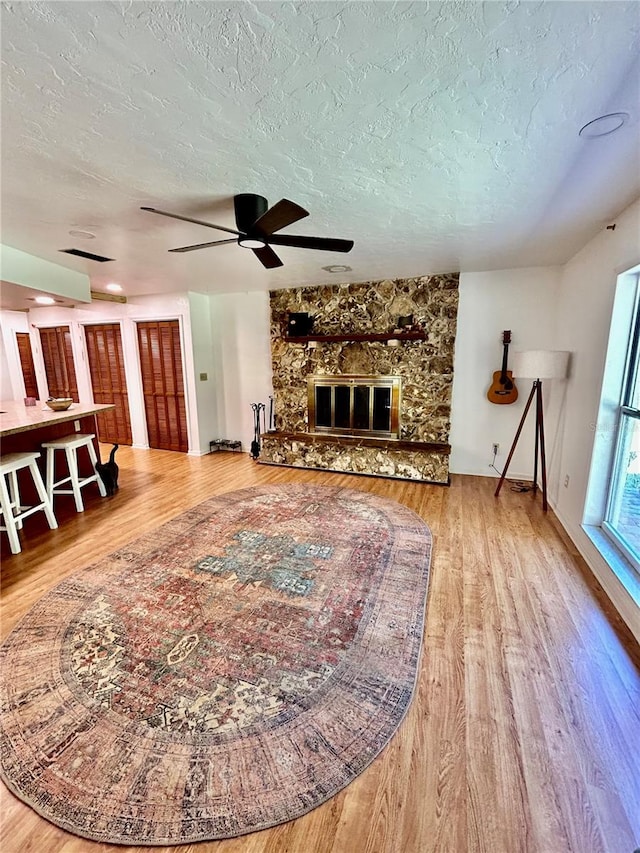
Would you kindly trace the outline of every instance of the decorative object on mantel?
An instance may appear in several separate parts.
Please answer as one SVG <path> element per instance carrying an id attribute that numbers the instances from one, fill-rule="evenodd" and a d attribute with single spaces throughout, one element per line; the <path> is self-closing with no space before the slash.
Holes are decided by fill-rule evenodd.
<path id="1" fill-rule="evenodd" d="M 311 331 L 314 321 L 314 317 L 305 312 L 289 312 L 287 326 L 287 335 L 291 337 L 300 337 L 307 336 Z"/>
<path id="2" fill-rule="evenodd" d="M 104 844 L 173 845 L 238 836 L 298 818 L 328 800 L 364 771 L 391 740 L 412 702 L 422 645 L 431 547 L 431 531 L 415 513 L 394 501 L 343 487 L 280 485 L 232 492 L 211 498 L 59 584 L 31 609 L 2 645 L 0 735 L 3 777 L 12 792 L 57 827 Z"/>
<path id="3" fill-rule="evenodd" d="M 513 379 L 512 371 L 507 370 L 508 350 L 511 339 L 511 331 L 506 329 L 503 333 L 503 357 L 501 370 L 493 372 L 493 380 L 491 385 L 487 392 L 487 398 L 490 402 L 501 405 L 514 403 L 518 397 L 518 391 Z"/>
<path id="4" fill-rule="evenodd" d="M 546 455 L 543 410 L 542 379 L 564 379 L 567 374 L 570 353 L 566 351 L 537 351 L 515 352 L 512 363 L 513 373 L 516 377 L 534 378 L 532 388 L 494 495 L 498 497 L 503 483 L 534 396 L 536 397 L 535 442 L 533 483 L 532 487 L 534 495 L 537 491 L 538 454 L 540 456 L 542 487 L 542 509 L 546 512 L 548 508 L 547 497 Z"/>

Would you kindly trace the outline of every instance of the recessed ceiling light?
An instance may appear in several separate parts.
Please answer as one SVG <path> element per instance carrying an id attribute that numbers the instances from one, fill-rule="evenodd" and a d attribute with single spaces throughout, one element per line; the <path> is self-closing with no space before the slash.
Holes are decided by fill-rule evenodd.
<path id="1" fill-rule="evenodd" d="M 77 230 L 73 229 L 68 232 L 70 236 L 79 238 L 84 239 L 94 239 L 96 235 L 91 232 L 83 230 Z"/>
<path id="2" fill-rule="evenodd" d="M 106 289 L 112 292 L 121 292 L 123 287 L 116 283 L 109 283 L 106 285 Z"/>
<path id="3" fill-rule="evenodd" d="M 608 135 L 615 132 L 621 128 L 629 118 L 629 114 L 625 112 L 616 112 L 598 117 L 584 125 L 579 131 L 579 135 L 588 138 L 595 138 Z"/>
<path id="4" fill-rule="evenodd" d="M 47 296 L 39 296 L 35 298 L 35 302 L 42 305 L 51 305 L 55 304 L 55 299 L 51 297 Z"/>
<path id="5" fill-rule="evenodd" d="M 333 273 L 352 271 L 352 269 L 350 266 L 337 264 L 335 265 L 330 265 L 322 267 L 322 269 L 328 272 Z"/>

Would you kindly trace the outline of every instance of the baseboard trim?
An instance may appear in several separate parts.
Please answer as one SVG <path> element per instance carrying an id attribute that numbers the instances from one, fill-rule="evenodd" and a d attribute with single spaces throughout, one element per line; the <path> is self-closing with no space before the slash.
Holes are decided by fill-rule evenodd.
<path id="1" fill-rule="evenodd" d="M 640 609 L 629 592 L 609 564 L 602 555 L 587 532 L 581 527 L 570 524 L 550 501 L 549 504 L 561 526 L 580 554 L 636 640 L 640 644 Z"/>

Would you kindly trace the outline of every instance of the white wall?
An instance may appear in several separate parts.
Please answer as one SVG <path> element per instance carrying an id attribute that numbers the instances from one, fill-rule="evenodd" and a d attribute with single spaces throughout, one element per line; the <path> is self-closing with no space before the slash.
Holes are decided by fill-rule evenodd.
<path id="1" fill-rule="evenodd" d="M 567 391 L 567 405 L 561 452 L 561 478 L 566 473 L 570 476 L 569 488 L 558 487 L 554 508 L 563 525 L 587 561 L 621 614 L 636 636 L 640 640 L 640 612 L 582 528 L 582 523 L 602 385 L 609 332 L 618 275 L 640 263 L 640 199 L 616 219 L 616 228 L 613 232 L 604 229 L 585 246 L 563 269 L 558 295 L 556 319 L 556 348 L 571 350 L 573 354 L 573 368 Z"/>
<path id="2" fill-rule="evenodd" d="M 1 338 L 0 342 L 1 356 L 0 370 L 1 374 L 1 380 L 0 400 L 22 400 L 25 395 L 25 387 L 16 336 L 16 332 L 25 333 L 29 331 L 28 319 L 25 312 L 13 311 L 1 311 L 0 316 L 0 322 Z"/>
<path id="3" fill-rule="evenodd" d="M 265 292 L 244 293 L 210 296 L 213 334 L 216 349 L 215 356 L 217 366 L 216 385 L 218 392 L 218 404 L 220 438 L 242 441 L 243 449 L 248 451 L 254 435 L 253 416 L 250 404 L 261 402 L 265 404 L 267 417 L 269 412 L 269 396 L 272 392 L 269 294 Z"/>
<path id="4" fill-rule="evenodd" d="M 199 438 L 199 454 L 209 452 L 209 442 L 213 439 L 219 437 L 218 385 L 216 357 L 216 350 L 210 306 L 210 297 L 202 294 L 188 293 L 189 301 L 195 389 L 197 410 L 192 416 L 197 418 Z"/>
<path id="5" fill-rule="evenodd" d="M 10 400 L 14 399 L 13 387 L 10 378 L 9 365 L 3 336 L 0 336 L 0 400 Z"/>
<path id="6" fill-rule="evenodd" d="M 492 404 L 486 397 L 493 373 L 501 368 L 503 351 L 502 340 L 503 330 L 510 330 L 512 343 L 509 349 L 509 358 L 515 350 L 555 349 L 553 320 L 561 272 L 560 268 L 541 267 L 461 274 L 454 368 L 450 440 L 451 447 L 450 472 L 487 476 L 499 476 L 491 467 L 493 442 L 501 446 L 495 465 L 501 471 L 504 465 L 532 386 L 531 380 L 515 380 L 519 396 L 515 403 L 507 405 Z M 533 473 L 535 412 L 530 409 L 508 472 L 509 478 L 531 478 Z M 554 454 L 553 442 L 557 420 L 557 399 L 562 389 L 544 386 L 547 453 Z"/>

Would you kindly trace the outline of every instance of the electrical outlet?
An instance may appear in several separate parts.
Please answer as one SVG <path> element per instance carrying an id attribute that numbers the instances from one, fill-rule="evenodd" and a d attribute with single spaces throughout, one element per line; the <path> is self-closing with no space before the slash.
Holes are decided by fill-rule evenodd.
<path id="1" fill-rule="evenodd" d="M 499 443 L 493 443 L 492 447 L 492 451 L 494 456 L 498 454 L 499 450 Z"/>
<path id="2" fill-rule="evenodd" d="M 568 474 L 565 476 L 564 483 L 564 487 L 567 488 L 568 488 L 570 480 L 570 476 Z"/>
<path id="3" fill-rule="evenodd" d="M 80 421 L 78 420 L 74 420 L 74 428 L 75 432 L 79 432 L 80 430 Z"/>

